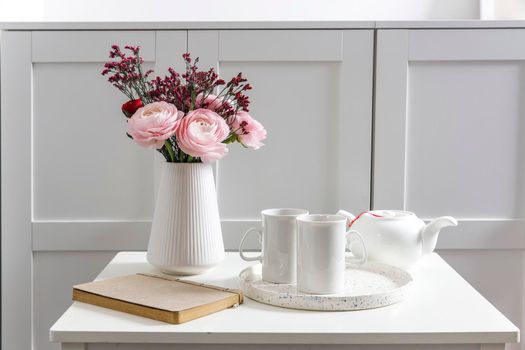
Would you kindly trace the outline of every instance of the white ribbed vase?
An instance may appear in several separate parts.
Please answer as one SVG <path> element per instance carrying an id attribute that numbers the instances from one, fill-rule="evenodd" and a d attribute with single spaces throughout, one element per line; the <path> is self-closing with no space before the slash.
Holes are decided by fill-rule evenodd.
<path id="1" fill-rule="evenodd" d="M 222 262 L 224 258 L 224 247 L 213 173 L 211 164 L 193 163 L 169 163 L 164 163 L 152 225 L 147 255 L 147 261 L 165 273 L 181 275 L 190 275 L 203 273 Z"/>

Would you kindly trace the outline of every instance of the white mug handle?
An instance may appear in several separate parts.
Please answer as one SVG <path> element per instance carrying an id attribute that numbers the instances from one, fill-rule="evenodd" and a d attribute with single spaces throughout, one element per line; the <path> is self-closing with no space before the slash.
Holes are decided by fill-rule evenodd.
<path id="1" fill-rule="evenodd" d="M 359 258 L 355 257 L 349 261 L 351 264 L 360 265 L 364 264 L 367 260 L 368 259 L 368 255 L 365 243 L 363 238 L 359 232 L 355 230 L 348 230 L 345 235 L 345 238 L 347 242 L 347 246 L 350 247 L 350 243 L 351 237 L 352 235 L 356 237 L 357 237 L 362 249 L 362 256 Z"/>
<path id="2" fill-rule="evenodd" d="M 262 239 L 262 230 L 259 228 L 249 228 L 245 233 L 240 243 L 239 250 L 239 254 L 242 259 L 246 261 L 261 261 L 263 260 L 263 256 L 262 254 L 254 257 L 249 257 L 245 255 L 244 254 L 243 249 L 244 243 L 246 239 L 251 232 L 256 232 L 259 234 L 260 242 Z"/>

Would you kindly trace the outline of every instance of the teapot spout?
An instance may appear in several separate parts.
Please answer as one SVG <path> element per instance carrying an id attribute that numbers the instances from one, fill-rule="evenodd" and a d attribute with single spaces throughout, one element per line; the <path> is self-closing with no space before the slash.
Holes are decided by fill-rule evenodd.
<path id="1" fill-rule="evenodd" d="M 433 252 L 436 246 L 439 233 L 442 228 L 449 226 L 457 226 L 457 220 L 450 216 L 444 216 L 435 219 L 423 228 L 421 235 L 422 243 L 422 253 L 425 254 Z"/>

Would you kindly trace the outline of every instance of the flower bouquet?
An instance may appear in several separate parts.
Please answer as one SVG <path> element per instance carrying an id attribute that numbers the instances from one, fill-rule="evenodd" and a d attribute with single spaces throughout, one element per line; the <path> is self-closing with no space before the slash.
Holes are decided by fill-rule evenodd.
<path id="1" fill-rule="evenodd" d="M 152 70 L 143 71 L 139 47 L 125 46 L 126 53 L 117 45 L 113 45 L 110 52 L 111 61 L 105 63 L 102 75 L 108 76 L 108 81 L 126 95 L 129 100 L 123 104 L 121 109 L 127 119 L 127 135 L 140 146 L 155 149 L 166 159 L 159 188 L 148 249 L 148 261 L 164 272 L 176 274 L 192 274 L 201 273 L 218 264 L 225 257 L 213 173 L 209 164 L 227 155 L 229 144 L 238 142 L 246 148 L 259 149 L 266 137 L 266 129 L 249 114 L 249 98 L 245 93 L 253 88 L 240 73 L 227 82 L 220 78 L 213 68 L 202 72 L 197 68 L 198 58 L 192 61 L 189 52 L 182 55 L 186 68 L 182 75 L 169 67 L 167 76 L 151 78 Z"/>
<path id="2" fill-rule="evenodd" d="M 262 125 L 248 114 L 249 98 L 244 92 L 253 89 L 240 72 L 227 83 L 211 68 L 207 71 L 198 71 L 198 57 L 193 63 L 189 53 L 182 54 L 187 68 L 183 75 L 170 68 L 168 76 L 148 79 L 153 70 L 143 71 L 142 66 L 143 60 L 140 56 L 139 47 L 129 46 L 124 47 L 131 53 L 126 55 L 117 45 L 113 45 L 109 57 L 117 60 L 105 63 L 102 75 L 108 75 L 108 81 L 128 97 L 129 101 L 122 105 L 122 111 L 128 119 L 128 136 L 141 146 L 158 150 L 168 162 L 190 163 L 195 162 L 209 163 L 221 158 L 228 152 L 227 144 L 238 142 L 247 148 L 258 149 L 263 145 L 262 141 L 266 138 L 266 131 Z"/>

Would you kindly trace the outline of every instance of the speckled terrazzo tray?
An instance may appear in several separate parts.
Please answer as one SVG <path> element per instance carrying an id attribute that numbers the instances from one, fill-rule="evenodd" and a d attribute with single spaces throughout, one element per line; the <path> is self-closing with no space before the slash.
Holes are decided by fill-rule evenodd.
<path id="1" fill-rule="evenodd" d="M 296 284 L 277 284 L 263 281 L 261 274 L 262 269 L 260 263 L 243 270 L 240 274 L 241 286 L 245 296 L 256 301 L 281 307 L 296 309 L 331 311 L 360 310 L 387 306 L 404 300 L 407 296 L 413 283 L 412 276 L 405 270 L 388 265 L 374 262 L 369 262 L 361 266 L 348 266 L 345 272 L 345 290 L 337 294 L 321 295 L 308 294 L 297 291 Z"/>

